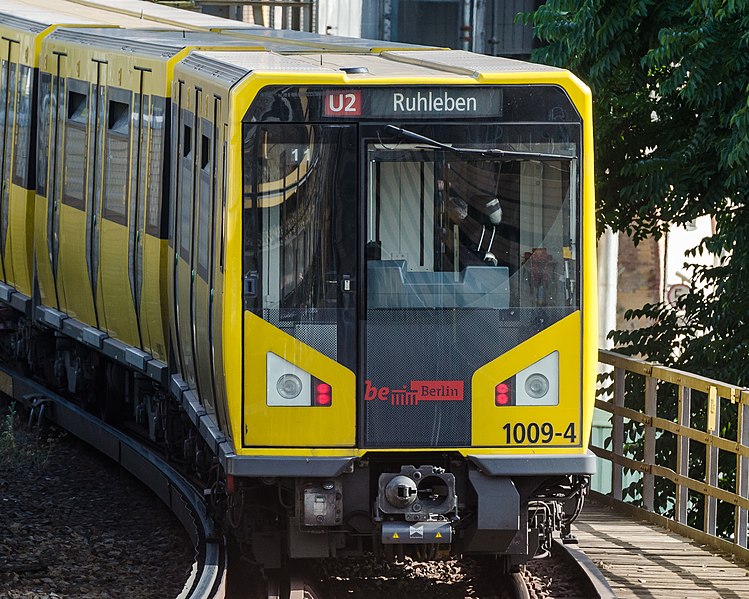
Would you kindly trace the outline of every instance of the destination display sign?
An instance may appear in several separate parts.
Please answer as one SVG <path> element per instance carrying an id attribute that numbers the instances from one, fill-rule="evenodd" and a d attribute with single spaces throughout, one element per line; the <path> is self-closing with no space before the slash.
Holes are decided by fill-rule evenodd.
<path id="1" fill-rule="evenodd" d="M 284 122 L 378 119 L 408 120 L 431 119 L 436 117 L 497 119 L 503 116 L 505 89 L 498 86 L 427 86 L 332 88 L 331 87 L 301 87 L 267 88 L 260 92 L 250 108 L 245 121 L 279 120 Z"/>
<path id="2" fill-rule="evenodd" d="M 451 87 L 428 88 L 413 87 L 401 89 L 385 88 L 372 88 L 364 90 L 327 90 L 323 96 L 324 115 L 328 117 L 340 117 L 367 116 L 371 118 L 407 116 L 411 118 L 429 117 L 447 115 L 453 116 L 498 117 L 502 115 L 502 94 L 500 89 Z"/>

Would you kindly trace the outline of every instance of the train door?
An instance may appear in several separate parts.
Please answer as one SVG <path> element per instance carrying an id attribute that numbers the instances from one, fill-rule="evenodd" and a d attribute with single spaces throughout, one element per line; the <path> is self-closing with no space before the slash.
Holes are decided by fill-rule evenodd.
<path id="1" fill-rule="evenodd" d="M 107 91 L 104 144 L 105 153 L 102 204 L 102 213 L 99 248 L 99 272 L 102 302 L 106 307 L 107 333 L 127 344 L 138 347 L 140 343 L 134 306 L 129 278 L 129 244 L 131 237 L 129 225 L 132 174 L 136 167 L 134 163 L 134 137 L 138 131 L 133 117 L 134 97 L 133 90 L 108 86 Z"/>
<path id="2" fill-rule="evenodd" d="M 144 327 L 141 312 L 143 277 L 143 248 L 145 232 L 144 222 L 147 182 L 148 136 L 149 132 L 147 119 L 150 114 L 150 97 L 144 93 L 145 78 L 150 75 L 150 70 L 137 66 L 133 68 L 139 73 L 139 83 L 138 92 L 134 94 L 133 105 L 133 132 L 134 140 L 133 167 L 131 171 L 131 197 L 129 218 L 128 261 L 128 275 L 135 311 L 136 323 L 141 347 L 150 353 L 150 341 L 146 327 Z"/>
<path id="3" fill-rule="evenodd" d="M 354 444 L 355 416 L 355 374 L 357 359 L 357 274 L 358 212 L 357 206 L 356 125 L 246 124 L 244 131 L 244 333 L 245 386 L 244 418 L 253 425 L 246 428 L 245 443 L 249 445 L 292 446 L 345 446 Z"/>
<path id="4" fill-rule="evenodd" d="M 193 329 L 195 347 L 197 379 L 201 400 L 211 413 L 215 410 L 214 394 L 212 373 L 210 315 L 213 276 L 212 269 L 212 241 L 213 217 L 215 198 L 215 134 L 213 122 L 200 117 L 199 146 L 199 157 L 195 205 L 195 228 L 193 253 L 195 257 L 195 267 L 196 275 L 193 279 L 192 297 Z"/>
<path id="5" fill-rule="evenodd" d="M 2 190 L 0 197 L 0 259 L 4 281 L 14 286 L 15 279 L 13 272 L 12 258 L 9 254 L 11 246 L 8 242 L 8 226 L 9 204 L 11 197 L 12 170 L 13 166 L 12 161 L 17 121 L 16 117 L 17 113 L 16 104 L 18 93 L 18 78 L 19 42 L 4 37 L 3 39 L 7 44 L 7 51 L 4 51 L 0 65 L 2 71 L 0 87 L 0 101 L 2 105 L 2 116 L 0 116 L 0 131 L 2 135 L 2 150 L 0 166 L 0 183 Z"/>
<path id="6" fill-rule="evenodd" d="M 225 424 L 229 422 L 226 394 L 226 381 L 223 367 L 216 369 L 216 365 L 224 364 L 223 351 L 224 333 L 221 325 L 224 315 L 224 303 L 220 298 L 224 296 L 226 227 L 227 215 L 227 169 L 228 125 L 220 122 L 223 120 L 221 100 L 217 99 L 214 113 L 216 157 L 217 165 L 221 165 L 215 180 L 216 190 L 214 233 L 214 250 L 212 255 L 214 260 L 211 302 L 211 312 L 210 329 L 215 399 L 218 411 Z M 231 436 L 230 426 L 223 429 L 227 435 Z"/>
<path id="7" fill-rule="evenodd" d="M 62 185 L 61 147 L 64 142 L 64 119 L 66 115 L 66 89 L 67 79 L 62 76 L 62 63 L 68 55 L 55 51 L 54 55 L 52 87 L 55 100 L 53 106 L 51 139 L 52 143 L 50 150 L 51 160 L 50 170 L 51 176 L 48 203 L 47 228 L 47 243 L 55 291 L 57 309 L 63 309 L 66 304 L 64 290 L 58 271 L 60 239 L 60 220 Z"/>
<path id="8" fill-rule="evenodd" d="M 183 105 L 185 84 L 180 80 L 176 80 L 173 87 L 171 110 L 171 121 L 172 127 L 169 172 L 169 188 L 170 192 L 168 222 L 168 244 L 169 248 L 167 263 L 168 297 L 169 312 L 170 356 L 169 361 L 175 363 L 177 372 L 185 373 L 181 342 L 179 331 L 179 320 L 177 274 L 179 255 L 177 231 L 182 191 L 182 157 L 184 141 Z"/>
<path id="9" fill-rule="evenodd" d="M 104 157 L 104 124 L 106 103 L 106 88 L 107 62 L 93 59 L 97 74 L 90 87 L 90 96 L 91 106 L 88 117 L 91 134 L 91 142 L 89 146 L 89 163 L 91 167 L 89 181 L 89 191 L 90 203 L 88 211 L 86 243 L 87 261 L 93 299 L 94 313 L 98 329 L 107 329 L 104 304 L 99 298 L 99 252 L 103 185 Z"/>
<path id="10" fill-rule="evenodd" d="M 469 309 L 492 300 L 481 294 L 501 282 L 504 271 L 485 265 L 478 255 L 469 258 L 461 256 L 464 222 L 461 218 L 469 207 L 455 192 L 459 183 L 474 193 L 492 186 L 493 179 L 481 180 L 477 172 L 457 171 L 446 151 L 420 143 L 390 143 L 384 127 L 363 127 L 366 201 L 365 230 L 366 263 L 362 353 L 361 378 L 363 382 L 360 404 L 360 445 L 367 447 L 421 447 L 470 445 L 470 375 L 480 363 L 482 330 L 481 314 Z M 492 229 L 484 234 L 483 246 L 496 245 Z"/>
<path id="11" fill-rule="evenodd" d="M 34 212 L 35 225 L 34 230 L 34 265 L 41 303 L 46 306 L 57 307 L 57 295 L 52 271 L 48 219 L 53 198 L 52 191 L 51 158 L 53 124 L 52 120 L 56 112 L 56 94 L 51 73 L 41 71 L 39 77 L 39 85 L 37 131 L 37 155 Z"/>
<path id="12" fill-rule="evenodd" d="M 179 150 L 177 161 L 178 200 L 176 208 L 176 259 L 175 272 L 176 310 L 177 334 L 183 374 L 187 383 L 192 390 L 197 390 L 197 381 L 195 370 L 192 312 L 191 308 L 192 300 L 193 256 L 193 227 L 194 219 L 193 208 L 195 193 L 196 164 L 198 152 L 196 146 L 198 122 L 183 96 L 190 92 L 183 88 Z M 200 92 L 195 91 L 197 101 Z"/>
<path id="13" fill-rule="evenodd" d="M 167 225 L 165 221 L 169 204 L 166 193 L 169 168 L 165 163 L 169 154 L 167 123 L 165 112 L 166 100 L 154 94 L 151 98 L 151 109 L 148 128 L 148 142 L 146 156 L 148 172 L 143 192 L 146 196 L 145 214 L 140 217 L 144 219 L 145 234 L 142 241 L 141 314 L 141 327 L 148 338 L 149 350 L 155 358 L 166 362 L 168 358 L 166 334 L 169 310 L 168 305 L 168 288 L 163 272 L 167 254 Z"/>
<path id="14" fill-rule="evenodd" d="M 10 239 L 13 264 L 14 287 L 29 298 L 32 294 L 33 258 L 33 233 L 28 224 L 33 223 L 34 211 L 34 173 L 36 166 L 36 156 L 35 145 L 32 134 L 36 120 L 36 104 L 34 100 L 36 85 L 33 68 L 27 65 L 19 64 L 17 113 L 14 155 L 13 160 L 13 174 L 9 210 L 9 226 L 12 232 Z"/>
<path id="15" fill-rule="evenodd" d="M 87 149 L 90 145 L 89 115 L 91 108 L 90 87 L 86 82 L 70 78 L 67 82 L 65 113 L 60 125 L 62 129 L 62 143 L 57 149 L 60 166 L 61 193 L 58 218 L 55 226 L 65 233 L 57 239 L 58 249 L 58 263 L 57 274 L 58 286 L 63 289 L 65 302 L 61 302 L 60 309 L 88 325 L 97 326 L 96 321 L 86 245 L 90 206 L 87 183 L 91 173 L 89 166 Z"/>

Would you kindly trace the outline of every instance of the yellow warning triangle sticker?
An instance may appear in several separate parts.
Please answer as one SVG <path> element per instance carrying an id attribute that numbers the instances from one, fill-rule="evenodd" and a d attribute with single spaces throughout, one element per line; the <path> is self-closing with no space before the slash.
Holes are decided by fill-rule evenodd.
<path id="1" fill-rule="evenodd" d="M 399 539 L 399 537 L 398 533 L 394 533 L 393 537 L 391 538 L 395 539 Z"/>
<path id="2" fill-rule="evenodd" d="M 442 538 L 442 536 L 440 532 L 437 532 L 435 536 L 435 538 Z"/>

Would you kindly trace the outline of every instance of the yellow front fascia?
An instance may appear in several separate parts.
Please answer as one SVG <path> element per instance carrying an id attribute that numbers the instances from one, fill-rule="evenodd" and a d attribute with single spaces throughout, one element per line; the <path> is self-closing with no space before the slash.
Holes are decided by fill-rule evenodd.
<path id="1" fill-rule="evenodd" d="M 227 255 L 223 333 L 225 372 L 230 373 L 252 368 L 248 360 L 242 363 L 244 351 L 240 329 L 248 318 L 260 319 L 244 312 L 241 292 L 242 238 L 242 156 L 241 151 L 242 119 L 251 101 L 262 88 L 273 85 L 329 85 L 352 86 L 423 85 L 516 85 L 539 84 L 558 85 L 566 91 L 581 115 L 583 124 L 582 197 L 582 297 L 583 313 L 576 316 L 582 327 L 582 338 L 580 342 L 580 325 L 576 330 L 575 344 L 581 349 L 582 399 L 578 398 L 578 413 L 583 413 L 578 433 L 583 443 L 575 447 L 553 448 L 499 448 L 492 446 L 457 448 L 453 450 L 463 455 L 527 453 L 584 453 L 588 445 L 593 412 L 597 358 L 597 321 L 595 215 L 593 172 L 592 98 L 589 88 L 574 75 L 566 71 L 545 71 L 481 74 L 476 77 L 448 75 L 442 78 L 352 78 L 345 74 L 275 73 L 254 72 L 234 87 L 230 97 L 229 151 L 226 243 Z M 279 434 L 287 441 L 293 434 L 289 432 L 256 430 L 264 425 L 252 419 L 242 403 L 260 388 L 246 378 L 244 393 L 242 387 L 242 377 L 226 375 L 228 405 L 233 439 L 246 439 L 257 431 L 266 439 L 266 446 L 262 446 L 257 438 L 247 447 L 234 447 L 237 455 L 336 456 L 344 455 L 360 457 L 367 453 L 382 451 L 414 452 L 419 451 L 444 451 L 444 448 L 390 448 L 383 450 L 335 448 L 330 440 L 326 443 L 309 443 L 305 448 L 297 435 L 294 444 L 280 443 Z M 347 431 L 337 431 L 333 435 L 348 435 L 351 440 L 343 444 L 353 445 L 355 410 L 352 400 L 351 428 Z M 313 426 L 306 420 L 296 432 L 300 434 Z M 254 343 L 250 337 L 245 337 L 245 346 L 249 347 Z M 263 355 L 262 367 L 265 380 L 265 359 Z M 308 408 L 307 412 L 327 408 Z"/>
<path id="2" fill-rule="evenodd" d="M 316 447 L 353 446 L 355 441 L 356 419 L 356 381 L 354 373 L 331 359 L 249 312 L 245 312 L 244 323 L 245 346 L 244 351 L 245 374 L 244 399 L 244 444 L 253 446 Z M 325 407 L 292 407 L 268 406 L 266 400 L 266 384 L 276 385 L 275 381 L 266 381 L 266 362 L 269 351 L 331 385 L 333 392 L 332 405 Z"/>
<path id="3" fill-rule="evenodd" d="M 531 446 L 535 449 L 548 449 L 562 447 L 579 447 L 582 441 L 581 430 L 582 409 L 581 404 L 581 323 L 580 312 L 577 311 L 554 324 L 480 368 L 472 376 L 472 437 L 474 446 L 501 447 L 504 453 L 527 453 Z M 555 406 L 510 406 L 496 407 L 495 402 L 495 386 L 555 351 L 559 353 L 559 404 Z M 518 424 L 527 432 L 529 424 L 540 427 L 546 424 L 553 426 L 552 438 L 545 444 L 539 439 L 534 443 L 526 441 L 519 443 L 515 440 L 512 429 Z M 574 428 L 574 442 L 563 436 L 571 424 Z M 509 425 L 509 432 L 503 428 Z"/>

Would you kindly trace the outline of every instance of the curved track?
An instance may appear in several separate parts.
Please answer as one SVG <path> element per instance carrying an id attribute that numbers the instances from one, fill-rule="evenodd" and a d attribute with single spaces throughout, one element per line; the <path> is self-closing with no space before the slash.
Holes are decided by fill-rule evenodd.
<path id="1" fill-rule="evenodd" d="M 615 599 L 616 595 L 600 571 L 585 553 L 575 545 L 565 544 L 554 538 L 552 550 L 553 554 L 561 557 L 570 567 L 575 569 L 580 587 L 579 591 L 591 599 Z"/>
<path id="2" fill-rule="evenodd" d="M 512 599 L 531 599 L 531 596 L 525 580 L 522 574 L 518 573 L 508 574 L 504 576 L 505 581 L 503 587 L 508 596 Z"/>
<path id="3" fill-rule="evenodd" d="M 113 459 L 147 486 L 167 505 L 182 524 L 196 549 L 197 561 L 179 599 L 220 599 L 225 596 L 226 562 L 226 551 L 224 539 L 215 532 L 213 524 L 206 511 L 202 496 L 173 468 L 151 450 L 72 403 L 32 380 L 4 367 L 0 367 L 0 391 L 24 405 L 30 412 L 30 418 L 40 420 L 47 419 L 79 438 Z"/>

